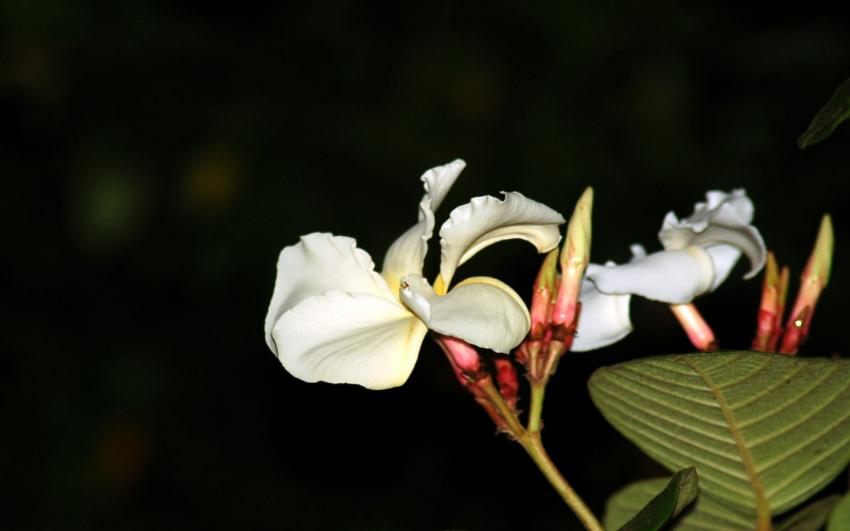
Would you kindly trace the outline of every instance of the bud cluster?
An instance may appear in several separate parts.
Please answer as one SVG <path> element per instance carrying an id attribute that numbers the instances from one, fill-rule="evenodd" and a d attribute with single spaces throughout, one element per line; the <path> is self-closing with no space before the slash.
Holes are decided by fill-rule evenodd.
<path id="1" fill-rule="evenodd" d="M 751 347 L 756 351 L 773 352 L 794 355 L 808 336 L 815 307 L 830 278 L 834 239 L 830 215 L 823 215 L 814 248 L 801 276 L 801 282 L 797 297 L 789 315 L 786 327 L 782 329 L 781 322 L 785 307 L 790 273 L 788 267 L 783 267 L 780 271 L 773 253 L 769 253 L 768 257 L 761 302 L 757 319 L 757 331 Z"/>
<path id="2" fill-rule="evenodd" d="M 557 250 L 551 251 L 544 260 L 534 284 L 531 307 L 531 329 L 529 337 L 516 351 L 517 361 L 525 366 L 531 382 L 545 382 L 554 372 L 559 358 L 570 349 L 577 328 L 580 309 L 579 298 L 583 276 L 589 262 L 591 238 L 591 220 L 593 197 L 593 188 L 587 188 L 578 201 L 568 225 L 566 238 L 559 254 Z"/>

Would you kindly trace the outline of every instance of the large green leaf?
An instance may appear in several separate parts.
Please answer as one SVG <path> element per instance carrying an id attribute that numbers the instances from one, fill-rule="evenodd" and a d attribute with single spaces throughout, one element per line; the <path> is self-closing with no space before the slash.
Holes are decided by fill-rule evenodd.
<path id="1" fill-rule="evenodd" d="M 698 476 L 695 468 L 691 467 L 678 472 L 667 482 L 666 486 L 643 507 L 626 523 L 621 527 L 619 531 L 656 531 L 676 516 L 695 499 L 699 491 L 698 484 Z"/>
<path id="2" fill-rule="evenodd" d="M 693 505 L 688 507 L 682 516 L 676 520 L 671 529 L 678 531 L 700 531 L 713 530 L 736 531 L 752 530 L 754 522 L 750 516 L 740 514 L 722 505 L 701 494 Z M 617 492 L 608 499 L 603 522 L 606 529 L 613 530 L 618 529 L 646 504 L 662 491 L 669 482 L 668 478 L 656 478 L 633 483 Z"/>
<path id="3" fill-rule="evenodd" d="M 827 527 L 828 531 L 850 531 L 850 494 L 846 494 L 838 503 L 831 514 Z"/>
<path id="4" fill-rule="evenodd" d="M 840 123 L 850 118 L 850 78 L 838 87 L 831 98 L 815 116 L 807 129 L 798 139 L 798 145 L 802 149 L 819 142 L 828 137 L 836 128 Z"/>
<path id="5" fill-rule="evenodd" d="M 589 381 L 590 392 L 594 402 L 609 422 L 648 454 L 673 471 L 694 465 L 698 470 L 701 492 L 717 502 L 754 518 L 759 501 L 777 515 L 804 501 L 825 485 L 841 471 L 850 459 L 850 360 L 809 358 L 750 352 L 727 352 L 663 356 L 632 361 L 597 370 Z"/>
<path id="6" fill-rule="evenodd" d="M 838 495 L 834 495 L 823 499 L 815 501 L 783 521 L 781 524 L 776 527 L 776 531 L 817 531 L 823 528 L 835 507 L 842 498 Z"/>

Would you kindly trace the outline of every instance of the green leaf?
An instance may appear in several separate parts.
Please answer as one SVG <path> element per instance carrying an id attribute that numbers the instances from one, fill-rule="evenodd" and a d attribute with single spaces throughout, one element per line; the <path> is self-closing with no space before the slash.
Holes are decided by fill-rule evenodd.
<path id="1" fill-rule="evenodd" d="M 836 128 L 841 123 L 850 117 L 850 78 L 838 87 L 831 98 L 826 104 L 815 116 L 807 129 L 798 139 L 798 146 L 802 149 L 819 142 L 828 137 Z"/>
<path id="2" fill-rule="evenodd" d="M 697 471 L 691 467 L 680 471 L 673 476 L 664 488 L 624 525 L 620 529 L 620 531 L 656 531 L 676 516 L 689 504 L 695 499 L 699 491 Z"/>
<path id="3" fill-rule="evenodd" d="M 648 454 L 672 471 L 694 465 L 699 472 L 700 492 L 720 504 L 754 518 L 759 510 L 777 515 L 804 501 L 825 485 L 841 471 L 850 459 L 850 360 L 810 358 L 750 352 L 727 352 L 664 356 L 637 360 L 598 369 L 589 380 L 590 393 L 594 402 L 611 424 Z"/>
<path id="4" fill-rule="evenodd" d="M 850 494 L 846 494 L 837 504 L 832 513 L 828 522 L 827 531 L 850 531 Z"/>
<path id="5" fill-rule="evenodd" d="M 703 531 L 710 530 L 741 531 L 753 529 L 753 519 L 747 515 L 742 515 L 724 506 L 701 494 L 696 500 L 673 524 L 670 528 L 676 531 Z M 657 478 L 633 483 L 611 496 L 607 501 L 603 523 L 606 529 L 617 529 L 630 519 L 632 515 L 656 496 L 667 485 L 669 480 L 664 478 Z"/>
<path id="6" fill-rule="evenodd" d="M 834 495 L 829 497 L 813 502 L 784 521 L 776 527 L 776 531 L 816 531 L 823 528 L 823 527 L 836 505 L 841 500 L 841 496 Z"/>

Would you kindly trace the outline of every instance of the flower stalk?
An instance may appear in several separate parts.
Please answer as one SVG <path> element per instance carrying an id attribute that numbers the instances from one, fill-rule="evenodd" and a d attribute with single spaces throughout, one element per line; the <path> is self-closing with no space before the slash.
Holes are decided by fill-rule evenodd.
<path id="1" fill-rule="evenodd" d="M 464 375 L 465 379 L 460 378 L 462 384 L 472 393 L 476 400 L 494 420 L 500 430 L 519 443 L 556 491 L 589 531 L 605 531 L 599 521 L 560 472 L 546 451 L 541 439 L 540 430 L 533 431 L 522 426 L 516 412 L 505 399 L 504 392 L 496 387 L 488 374 L 473 381 Z M 452 356 L 447 350 L 446 344 L 438 338 L 438 342 L 452 362 Z M 538 392 L 542 394 L 544 387 L 538 387 Z M 542 399 L 536 402 L 542 407 Z"/>
<path id="2" fill-rule="evenodd" d="M 717 345 L 713 331 L 710 326 L 702 316 L 694 304 L 684 304 L 670 305 L 671 310 L 683 328 L 694 347 L 703 352 L 712 352 L 717 350 Z"/>

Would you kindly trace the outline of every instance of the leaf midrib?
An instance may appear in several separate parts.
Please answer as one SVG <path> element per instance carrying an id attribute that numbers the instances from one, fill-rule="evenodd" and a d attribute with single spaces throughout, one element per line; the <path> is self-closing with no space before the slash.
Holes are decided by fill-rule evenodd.
<path id="1" fill-rule="evenodd" d="M 756 503 L 758 519 L 760 523 L 764 521 L 770 522 L 770 511 L 764 489 L 751 456 L 741 433 L 738 429 L 734 416 L 724 397 L 712 379 L 697 365 L 685 357 L 677 357 L 677 361 L 683 362 L 688 366 L 702 379 L 717 401 L 739 453 L 741 460 L 751 484 Z"/>

